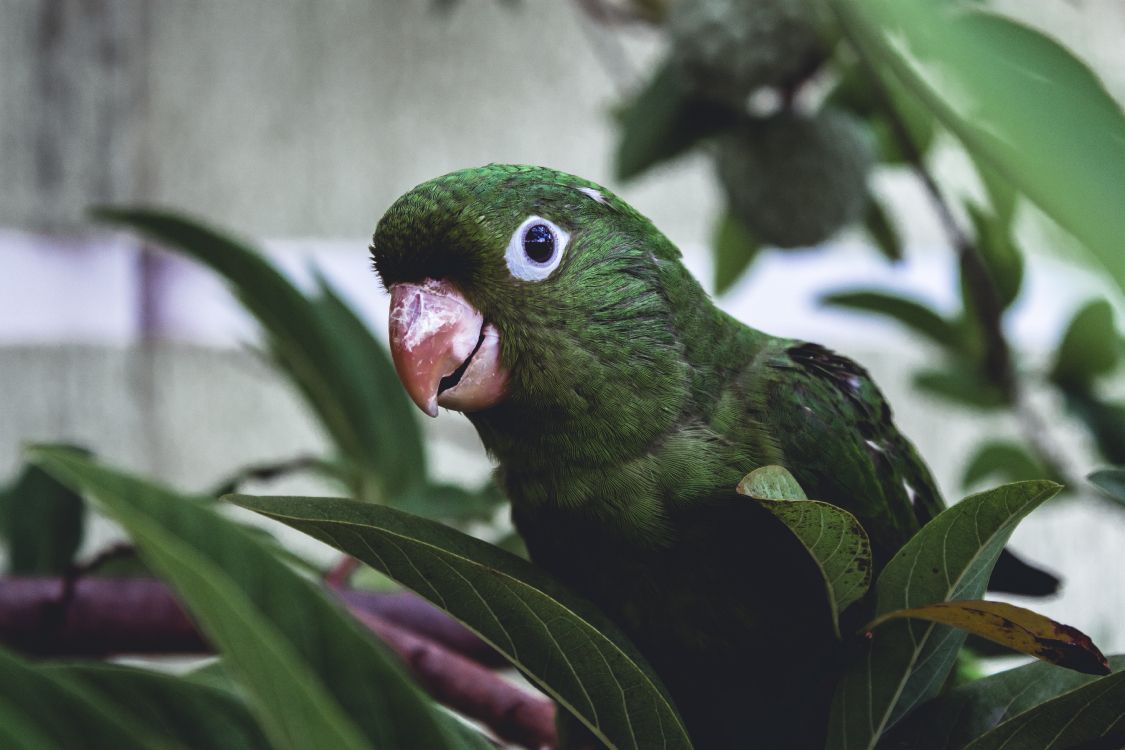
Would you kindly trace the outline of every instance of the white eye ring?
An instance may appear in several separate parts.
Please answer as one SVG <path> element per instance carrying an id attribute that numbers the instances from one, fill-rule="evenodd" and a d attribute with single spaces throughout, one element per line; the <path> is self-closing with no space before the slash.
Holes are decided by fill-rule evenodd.
<path id="1" fill-rule="evenodd" d="M 508 267 L 513 276 L 526 281 L 539 281 L 548 277 L 559 266 L 569 240 L 569 234 L 549 220 L 533 215 L 524 220 L 512 235 L 506 251 L 505 259 Z M 526 242 L 534 227 L 545 227 L 551 234 L 544 235 L 542 229 L 533 230 L 539 244 L 545 237 L 553 241 L 553 253 L 541 262 L 529 256 Z"/>

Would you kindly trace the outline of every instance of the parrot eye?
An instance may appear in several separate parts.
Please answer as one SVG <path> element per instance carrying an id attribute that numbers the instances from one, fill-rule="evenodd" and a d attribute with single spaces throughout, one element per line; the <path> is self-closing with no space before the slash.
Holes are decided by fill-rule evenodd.
<path id="1" fill-rule="evenodd" d="M 528 281 L 539 281 L 550 275 L 558 266 L 569 238 L 568 234 L 552 222 L 537 216 L 531 216 L 524 221 L 511 237 L 506 253 L 506 262 L 511 273 L 518 278 Z"/>

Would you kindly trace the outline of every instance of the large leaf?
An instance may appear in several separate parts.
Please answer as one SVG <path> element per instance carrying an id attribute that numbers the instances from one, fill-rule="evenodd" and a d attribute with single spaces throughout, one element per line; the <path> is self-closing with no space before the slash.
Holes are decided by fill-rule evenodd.
<path id="1" fill-rule="evenodd" d="M 298 387 L 355 473 L 355 492 L 363 497 L 391 500 L 403 492 L 422 483 L 425 476 L 425 459 L 418 425 L 387 355 L 354 314 L 323 282 L 319 299 L 308 300 L 253 248 L 205 226 L 171 213 L 143 209 L 100 210 L 97 217 L 138 230 L 162 245 L 183 252 L 221 275 L 264 329 L 272 354 Z"/>
<path id="2" fill-rule="evenodd" d="M 715 294 L 722 294 L 730 289 L 752 263 L 762 248 L 761 244 L 751 233 L 740 220 L 727 213 L 721 219 L 715 230 L 713 249 Z"/>
<path id="3" fill-rule="evenodd" d="M 1047 478 L 1051 478 L 1049 474 L 1039 463 L 1022 445 L 1010 441 L 995 440 L 987 442 L 978 448 L 977 452 L 963 471 L 961 482 L 962 488 L 967 488 L 985 479 L 990 478 L 1008 482 Z"/>
<path id="4" fill-rule="evenodd" d="M 1125 115 L 1087 67 L 1053 39 L 1009 19 L 960 3 L 932 2 L 928 0 L 827 0 L 838 16 L 846 35 L 888 80 L 895 80 L 936 114 L 982 162 L 986 163 L 1090 248 L 1125 290 L 1125 255 L 1119 246 L 1125 234 L 1125 212 L 1121 211 L 1121 186 L 1125 184 Z"/>
<path id="5" fill-rule="evenodd" d="M 133 717 L 116 710 L 112 703 L 101 698 L 93 691 L 66 675 L 34 667 L 0 648 L 0 747 L 24 750 L 46 750 L 52 748 L 88 748 L 92 750 L 173 749 L 188 750 L 188 746 L 151 732 L 151 726 L 135 721 Z"/>
<path id="6" fill-rule="evenodd" d="M 32 450 L 33 459 L 56 477 L 90 495 L 127 530 L 152 568 L 168 580 L 208 637 L 224 655 L 224 664 L 245 688 L 271 741 L 281 747 L 372 748 L 469 747 L 455 740 L 450 727 L 438 717 L 392 657 L 319 589 L 286 566 L 260 540 L 204 504 L 49 447 Z"/>
<path id="7" fill-rule="evenodd" d="M 1087 635 L 1074 628 L 1057 622 L 1030 610 L 1003 602 L 972 600 L 963 600 L 938 603 L 894 611 L 881 615 L 865 627 L 868 632 L 889 621 L 906 618 L 918 619 L 949 625 L 1014 650 L 1054 664 L 1087 674 L 1102 675 L 1110 673 L 1104 656 Z"/>
<path id="8" fill-rule="evenodd" d="M 879 750 L 959 750 L 997 726 L 1043 703 L 1095 682 L 1097 678 L 1042 663 L 1036 663 L 998 673 L 957 688 L 925 704 L 893 730 L 879 746 Z M 1109 661 L 1114 673 L 1125 669 L 1125 656 L 1114 656 Z"/>
<path id="9" fill-rule="evenodd" d="M 85 524 L 85 506 L 80 495 L 59 482 L 36 466 L 27 465 L 16 480 L 0 493 L 0 526 L 8 551 L 8 573 L 16 575 L 60 575 L 68 570 L 82 541 Z M 78 449 L 72 449 L 81 454 L 85 452 Z"/>
<path id="10" fill-rule="evenodd" d="M 738 492 L 757 500 L 790 529 L 813 558 L 822 576 L 830 605 L 834 628 L 839 636 L 839 615 L 850 605 L 863 597 L 870 586 L 873 565 L 869 538 L 859 521 L 849 512 L 825 502 L 809 500 L 793 476 L 781 466 L 763 466 L 743 477 L 737 488 Z"/>
<path id="11" fill-rule="evenodd" d="M 956 326 L 928 307 L 915 300 L 876 290 L 852 290 L 835 292 L 825 295 L 821 298 L 822 304 L 881 315 L 893 319 L 942 346 L 957 349 L 960 334 Z"/>
<path id="12" fill-rule="evenodd" d="M 187 748 L 207 748 L 217 750 L 269 750 L 270 746 L 248 709 L 229 692 L 148 670 L 101 663 L 86 663 L 49 666 L 45 668 L 48 675 L 85 688 L 112 707 L 115 715 L 147 730 L 155 736 L 177 741 Z"/>
<path id="13" fill-rule="evenodd" d="M 691 747 L 684 727 L 660 681 L 620 631 L 595 608 L 529 562 L 441 524 L 386 507 L 328 498 L 234 496 L 232 502 L 287 524 L 356 557 L 422 595 L 480 635 L 589 728 L 592 733 L 609 747 L 634 749 Z"/>
<path id="14" fill-rule="evenodd" d="M 875 615 L 947 601 L 981 598 L 1000 552 L 1019 520 L 1059 491 L 1060 486 L 1043 480 L 1007 485 L 969 497 L 933 518 L 890 560 L 875 584 Z M 907 620 L 887 624 L 862 646 L 862 654 L 850 665 L 837 688 L 831 712 L 828 750 L 873 748 L 884 732 L 914 707 L 932 697 L 941 688 L 966 634 L 951 627 L 928 622 Z"/>
<path id="15" fill-rule="evenodd" d="M 1119 355 L 1119 340 L 1114 324 L 1112 306 L 1105 300 L 1093 300 L 1084 305 L 1075 315 L 1068 327 L 1058 348 L 1051 378 L 1065 388 L 1083 388 L 1099 376 L 1113 370 L 1117 363 Z"/>
<path id="16" fill-rule="evenodd" d="M 620 117 L 621 133 L 616 158 L 616 176 L 622 180 L 634 178 L 654 166 L 679 156 L 703 140 L 737 123 L 739 114 L 736 110 L 722 104 L 690 95 L 682 84 L 674 65 L 666 62 L 658 70 L 650 82 L 623 111 Z"/>

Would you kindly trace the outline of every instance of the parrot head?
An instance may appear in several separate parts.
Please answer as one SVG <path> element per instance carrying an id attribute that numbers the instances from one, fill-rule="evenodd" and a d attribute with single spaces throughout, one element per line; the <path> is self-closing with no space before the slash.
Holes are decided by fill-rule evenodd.
<path id="1" fill-rule="evenodd" d="M 466 412 L 491 451 L 530 442 L 563 454 L 613 453 L 622 443 L 642 441 L 675 418 L 683 406 L 690 369 L 684 362 L 676 324 L 680 298 L 698 288 L 679 261 L 679 251 L 647 220 L 607 190 L 585 180 L 545 168 L 509 165 L 493 165 L 458 171 L 423 183 L 398 199 L 379 222 L 370 247 L 375 269 L 391 296 L 390 345 L 396 370 L 408 394 L 423 412 L 435 417 L 439 406 Z"/>

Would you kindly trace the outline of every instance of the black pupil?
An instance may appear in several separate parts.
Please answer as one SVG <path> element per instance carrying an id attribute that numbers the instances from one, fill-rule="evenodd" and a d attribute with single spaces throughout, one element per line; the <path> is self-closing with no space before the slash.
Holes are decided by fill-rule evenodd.
<path id="1" fill-rule="evenodd" d="M 545 224 L 535 224 L 528 228 L 524 234 L 523 243 L 524 252 L 531 261 L 542 264 L 548 263 L 554 255 L 555 243 L 554 235 Z"/>

